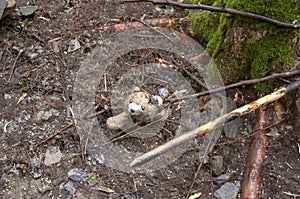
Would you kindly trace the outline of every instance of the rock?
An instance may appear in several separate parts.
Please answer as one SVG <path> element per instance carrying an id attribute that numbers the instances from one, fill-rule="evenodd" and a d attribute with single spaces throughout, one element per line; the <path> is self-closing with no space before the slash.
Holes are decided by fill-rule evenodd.
<path id="1" fill-rule="evenodd" d="M 49 119 L 52 115 L 51 116 L 50 112 L 46 111 L 39 111 L 37 114 L 37 119 L 40 120 L 44 120 L 45 121 Z"/>
<path id="2" fill-rule="evenodd" d="M 39 186 L 38 191 L 42 194 L 43 194 L 47 192 L 47 191 L 51 191 L 52 190 L 51 186 L 47 185 L 44 185 L 40 187 Z"/>
<path id="3" fill-rule="evenodd" d="M 70 193 L 70 194 L 74 194 L 76 191 L 76 187 L 72 184 L 74 183 L 69 182 L 64 185 L 64 189 Z"/>
<path id="4" fill-rule="evenodd" d="M 63 178 L 61 177 L 59 177 L 57 178 L 53 180 L 52 179 L 52 184 L 53 186 L 57 186 L 61 184 L 63 182 Z"/>
<path id="5" fill-rule="evenodd" d="M 27 16 L 32 15 L 37 9 L 38 11 L 38 6 L 32 5 L 28 5 L 26 6 L 20 6 L 19 8 L 20 12 L 23 16 Z"/>
<path id="6" fill-rule="evenodd" d="M 218 177 L 213 177 L 212 179 L 219 184 L 225 183 L 225 182 L 230 180 L 235 174 L 236 176 L 236 171 L 232 171 L 232 172 L 217 176 Z"/>
<path id="7" fill-rule="evenodd" d="M 214 192 L 214 196 L 218 199 L 236 199 L 239 191 L 239 187 L 234 184 L 235 183 L 228 182 L 226 183 L 219 188 L 221 189 L 219 189 Z"/>
<path id="8" fill-rule="evenodd" d="M 43 174 L 42 169 L 34 169 L 33 178 L 36 179 L 40 178 L 42 175 Z"/>
<path id="9" fill-rule="evenodd" d="M 1 0 L 0 3 L 0 20 L 1 20 L 8 15 L 13 12 L 16 5 L 16 1 L 14 0 Z"/>
<path id="10" fill-rule="evenodd" d="M 81 48 L 81 46 L 78 40 L 76 39 L 72 40 L 69 42 L 68 52 L 73 52 Z"/>
<path id="11" fill-rule="evenodd" d="M 58 113 L 60 112 L 55 109 L 52 108 L 48 111 L 54 116 L 59 116 L 60 113 Z"/>
<path id="12" fill-rule="evenodd" d="M 3 173 L 0 179 L 0 183 L 8 183 L 10 181 L 10 177 L 5 173 Z"/>
<path id="13" fill-rule="evenodd" d="M 158 94 L 163 98 L 165 98 L 169 96 L 169 92 L 167 88 L 163 87 L 164 88 L 160 88 L 158 91 Z"/>
<path id="14" fill-rule="evenodd" d="M 69 169 L 68 176 L 71 180 L 72 180 L 76 182 L 78 182 L 82 181 L 86 179 L 88 175 L 86 172 L 81 170 L 77 168 L 75 168 L 70 170 Z"/>
<path id="15" fill-rule="evenodd" d="M 4 97 L 5 98 L 3 99 L 8 100 L 12 99 L 12 96 L 10 94 L 6 94 L 5 92 Z"/>
<path id="16" fill-rule="evenodd" d="M 39 167 L 40 165 L 39 161 L 33 156 L 34 157 L 30 158 L 30 162 L 31 166 L 35 167 Z"/>
<path id="17" fill-rule="evenodd" d="M 54 109 L 50 109 L 49 111 L 43 111 L 43 110 L 38 112 L 37 115 L 37 119 L 41 121 L 41 120 L 46 121 L 53 116 L 58 116 L 59 114 L 59 112 L 58 111 Z"/>
<path id="18" fill-rule="evenodd" d="M 61 158 L 62 158 L 62 154 L 59 148 L 60 147 L 53 146 L 51 147 L 49 147 L 46 151 L 44 163 L 47 166 L 60 162 Z"/>
<path id="19" fill-rule="evenodd" d="M 219 175 L 222 173 L 223 165 L 223 157 L 221 156 L 213 156 L 210 161 L 210 162 L 212 169 L 213 174 L 218 176 Z"/>

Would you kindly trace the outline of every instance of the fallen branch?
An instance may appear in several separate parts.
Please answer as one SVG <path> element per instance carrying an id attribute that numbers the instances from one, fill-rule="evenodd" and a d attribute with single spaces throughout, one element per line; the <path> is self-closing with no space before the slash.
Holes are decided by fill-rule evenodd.
<path id="1" fill-rule="evenodd" d="M 288 23 L 284 22 L 264 16 L 257 14 L 252 13 L 233 9 L 222 7 L 218 7 L 201 4 L 187 4 L 169 0 L 121 0 L 121 2 L 149 2 L 157 4 L 165 5 L 169 5 L 176 6 L 181 8 L 190 9 L 200 9 L 207 10 L 212 12 L 216 12 L 227 13 L 254 19 L 272 24 L 278 27 L 285 28 L 296 29 L 300 29 L 300 23 L 296 21 L 292 23 Z"/>
<path id="2" fill-rule="evenodd" d="M 269 112 L 268 107 L 265 111 L 261 106 L 257 114 L 258 115 L 257 120 L 255 124 L 254 131 L 261 130 L 255 134 L 250 146 L 247 159 L 247 164 L 244 170 L 244 172 L 241 193 L 241 198 L 255 199 L 259 198 L 259 194 L 261 177 L 260 176 L 263 165 L 265 159 L 266 151 L 267 137 L 265 134 L 267 130 L 263 130 L 268 122 L 269 116 Z"/>
<path id="3" fill-rule="evenodd" d="M 214 129 L 221 126 L 225 123 L 233 120 L 249 113 L 257 109 L 262 106 L 273 102 L 279 99 L 284 96 L 289 92 L 295 89 L 300 87 L 300 79 L 290 84 L 285 87 L 281 88 L 274 92 L 259 99 L 232 111 L 224 115 L 219 117 L 208 123 L 199 127 L 171 140 L 164 144 L 138 157 L 131 162 L 131 167 L 135 167 L 143 164 L 155 158 L 176 147 L 194 139 L 201 136 Z"/>
<path id="4" fill-rule="evenodd" d="M 210 94 L 214 94 L 222 91 L 237 87 L 245 85 L 248 85 L 255 84 L 267 81 L 278 78 L 289 77 L 294 76 L 300 74 L 300 69 L 288 72 L 285 72 L 273 74 L 272 75 L 261 78 L 248 80 L 241 81 L 236 83 L 214 89 L 212 89 L 198 93 L 184 96 L 172 99 L 168 99 L 173 102 L 192 98 L 193 98 Z"/>
<path id="5" fill-rule="evenodd" d="M 147 19 L 143 21 L 138 20 L 136 21 L 125 23 L 113 24 L 115 25 L 110 26 L 106 26 L 98 28 L 98 30 L 102 30 L 106 31 L 111 29 L 116 32 L 121 32 L 127 30 L 131 28 L 139 28 L 147 26 L 154 27 L 165 27 L 167 28 L 173 26 L 179 18 L 150 18 L 152 19 Z"/>

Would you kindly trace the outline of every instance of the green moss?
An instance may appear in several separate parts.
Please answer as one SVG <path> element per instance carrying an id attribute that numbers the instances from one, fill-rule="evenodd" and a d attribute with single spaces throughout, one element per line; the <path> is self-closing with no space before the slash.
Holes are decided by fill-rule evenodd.
<path id="1" fill-rule="evenodd" d="M 214 0 L 190 0 L 187 2 L 194 4 L 200 3 L 201 4 L 211 5 L 216 1 Z"/>
<path id="2" fill-rule="evenodd" d="M 224 16 L 226 14 L 222 14 L 219 19 L 220 19 L 219 26 L 217 26 L 217 30 L 214 33 L 212 37 L 209 41 L 207 45 L 207 49 L 206 49 L 211 55 L 212 53 L 212 57 L 215 57 L 215 55 L 218 51 L 222 42 L 223 38 L 224 30 L 226 24 L 226 20 Z"/>
<path id="3" fill-rule="evenodd" d="M 197 13 L 191 13 L 189 16 L 190 21 L 191 19 L 192 24 L 192 28 L 196 33 L 196 34 L 200 35 L 205 39 L 208 41 L 209 41 L 214 37 L 214 33 L 217 31 L 219 23 L 219 18 L 220 14 L 218 13 L 214 13 L 207 11 L 202 11 L 201 14 Z"/>
<path id="4" fill-rule="evenodd" d="M 250 65 L 251 69 L 250 73 L 252 78 L 260 78 L 271 74 L 276 72 L 280 72 L 282 68 L 281 67 L 284 63 L 288 63 L 292 62 L 291 52 L 291 48 L 286 39 L 290 36 L 286 33 L 282 33 L 280 32 L 274 35 L 270 35 L 264 39 L 259 41 L 256 43 L 248 45 L 243 56 L 244 65 Z M 269 92 L 276 86 L 280 85 L 280 83 L 274 81 L 270 82 L 261 84 L 257 86 L 257 91 L 264 92 Z"/>
<path id="5" fill-rule="evenodd" d="M 284 22 L 291 23 L 299 17 L 297 13 L 297 6 L 295 2 L 296 1 L 288 0 L 273 0 L 275 1 L 267 0 L 252 1 L 244 0 L 240 0 L 238 1 L 228 1 L 228 3 L 231 2 L 230 4 L 230 8 L 241 10 L 254 13 L 261 15 L 266 16 L 270 18 L 276 19 Z M 267 27 L 273 29 L 276 27 L 272 25 L 267 23 L 261 22 L 258 23 L 258 21 L 253 19 L 242 17 L 237 17 L 237 20 L 239 24 L 244 25 L 246 24 L 251 26 L 251 28 L 257 28 L 255 29 L 265 28 Z"/>
<path id="6" fill-rule="evenodd" d="M 223 78 L 227 82 L 238 81 L 242 79 L 256 78 L 260 78 L 283 70 L 283 66 L 287 65 L 292 62 L 290 41 L 295 31 L 291 30 L 285 30 L 278 28 L 273 25 L 262 22 L 252 19 L 221 13 L 215 13 L 207 11 L 203 11 L 189 15 L 192 25 L 193 30 L 207 41 L 207 45 L 206 50 L 211 54 L 221 73 Z M 291 0 L 277 0 L 273 1 L 269 0 L 249 1 L 244 0 L 234 1 L 225 1 L 227 7 L 259 14 L 286 22 L 291 23 L 295 20 L 300 20 L 296 9 L 300 6 L 300 2 L 296 2 Z M 268 92 L 282 83 L 276 81 L 265 83 L 257 86 L 257 91 L 264 92 Z M 217 6 L 221 5 L 221 1 L 190 0 L 190 2 Z M 208 76 L 215 73 L 208 67 Z M 240 37 L 244 38 L 237 41 L 233 41 Z M 242 29 L 242 33 L 238 32 Z M 235 42 L 239 42 L 238 46 Z"/>

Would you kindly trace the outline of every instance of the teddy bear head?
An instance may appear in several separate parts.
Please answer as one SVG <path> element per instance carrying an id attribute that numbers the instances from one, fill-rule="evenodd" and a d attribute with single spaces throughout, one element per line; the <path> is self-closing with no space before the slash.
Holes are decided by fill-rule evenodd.
<path id="1" fill-rule="evenodd" d="M 115 116 L 108 118 L 106 122 L 108 128 L 112 129 L 113 130 L 126 129 L 134 125 L 143 125 L 149 123 L 157 118 L 160 108 L 161 103 L 158 103 L 154 101 L 148 93 L 140 91 L 139 91 L 131 93 L 129 96 L 128 95 L 124 101 L 123 108 L 123 112 Z"/>

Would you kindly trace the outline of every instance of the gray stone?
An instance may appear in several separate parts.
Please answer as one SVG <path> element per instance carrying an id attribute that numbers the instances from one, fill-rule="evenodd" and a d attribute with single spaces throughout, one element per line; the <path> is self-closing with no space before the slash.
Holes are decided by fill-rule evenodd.
<path id="1" fill-rule="evenodd" d="M 64 189 L 70 193 L 70 194 L 74 194 L 76 191 L 76 187 L 72 184 L 74 183 L 69 182 L 64 185 Z"/>
<path id="2" fill-rule="evenodd" d="M 81 170 L 77 168 L 75 168 L 70 170 L 69 169 L 68 176 L 71 180 L 72 180 L 76 182 L 78 182 L 82 181 L 86 179 L 88 175 L 86 172 Z"/>
<path id="3" fill-rule="evenodd" d="M 225 183 L 225 182 L 230 180 L 235 174 L 236 176 L 236 171 L 232 171 L 232 172 L 217 176 L 218 177 L 214 177 L 212 178 L 214 182 L 217 182 L 219 184 Z"/>
<path id="4" fill-rule="evenodd" d="M 218 199 L 236 199 L 239 191 L 239 189 L 234 183 L 228 182 L 223 185 L 218 190 L 214 192 L 214 196 Z"/>
<path id="5" fill-rule="evenodd" d="M 32 5 L 28 5 L 26 6 L 21 6 L 19 7 L 20 13 L 24 16 L 28 16 L 32 14 L 37 10 L 38 10 L 38 6 Z"/>
<path id="6" fill-rule="evenodd" d="M 158 91 L 159 95 L 163 98 L 165 98 L 169 96 L 169 92 L 167 88 L 163 87 L 164 88 L 160 88 Z"/>
<path id="7" fill-rule="evenodd" d="M 49 147 L 46 151 L 44 162 L 45 165 L 49 166 L 49 165 L 57 163 L 61 161 L 62 155 L 61 151 L 60 151 L 59 147 L 53 146 L 51 147 Z"/>
<path id="8" fill-rule="evenodd" d="M 81 48 L 81 46 L 78 40 L 76 39 L 72 40 L 69 42 L 68 52 L 73 52 Z"/>
<path id="9" fill-rule="evenodd" d="M 38 190 L 41 194 L 45 194 L 47 192 L 52 190 L 51 186 L 48 185 L 44 185 L 40 187 L 39 186 Z"/>
<path id="10" fill-rule="evenodd" d="M 33 174 L 33 178 L 36 179 L 40 178 L 42 175 L 43 174 L 42 169 L 35 169 L 34 173 Z"/>
<path id="11" fill-rule="evenodd" d="M 38 112 L 37 115 L 37 119 L 40 120 L 46 121 L 48 120 L 53 116 L 58 116 L 59 114 L 59 112 L 58 111 L 54 109 L 50 109 L 49 111 L 43 111 L 43 110 Z"/>
<path id="12" fill-rule="evenodd" d="M 63 178 L 61 177 L 59 177 L 57 178 L 53 180 L 52 179 L 52 184 L 53 186 L 57 186 L 61 184 L 63 182 Z"/>

